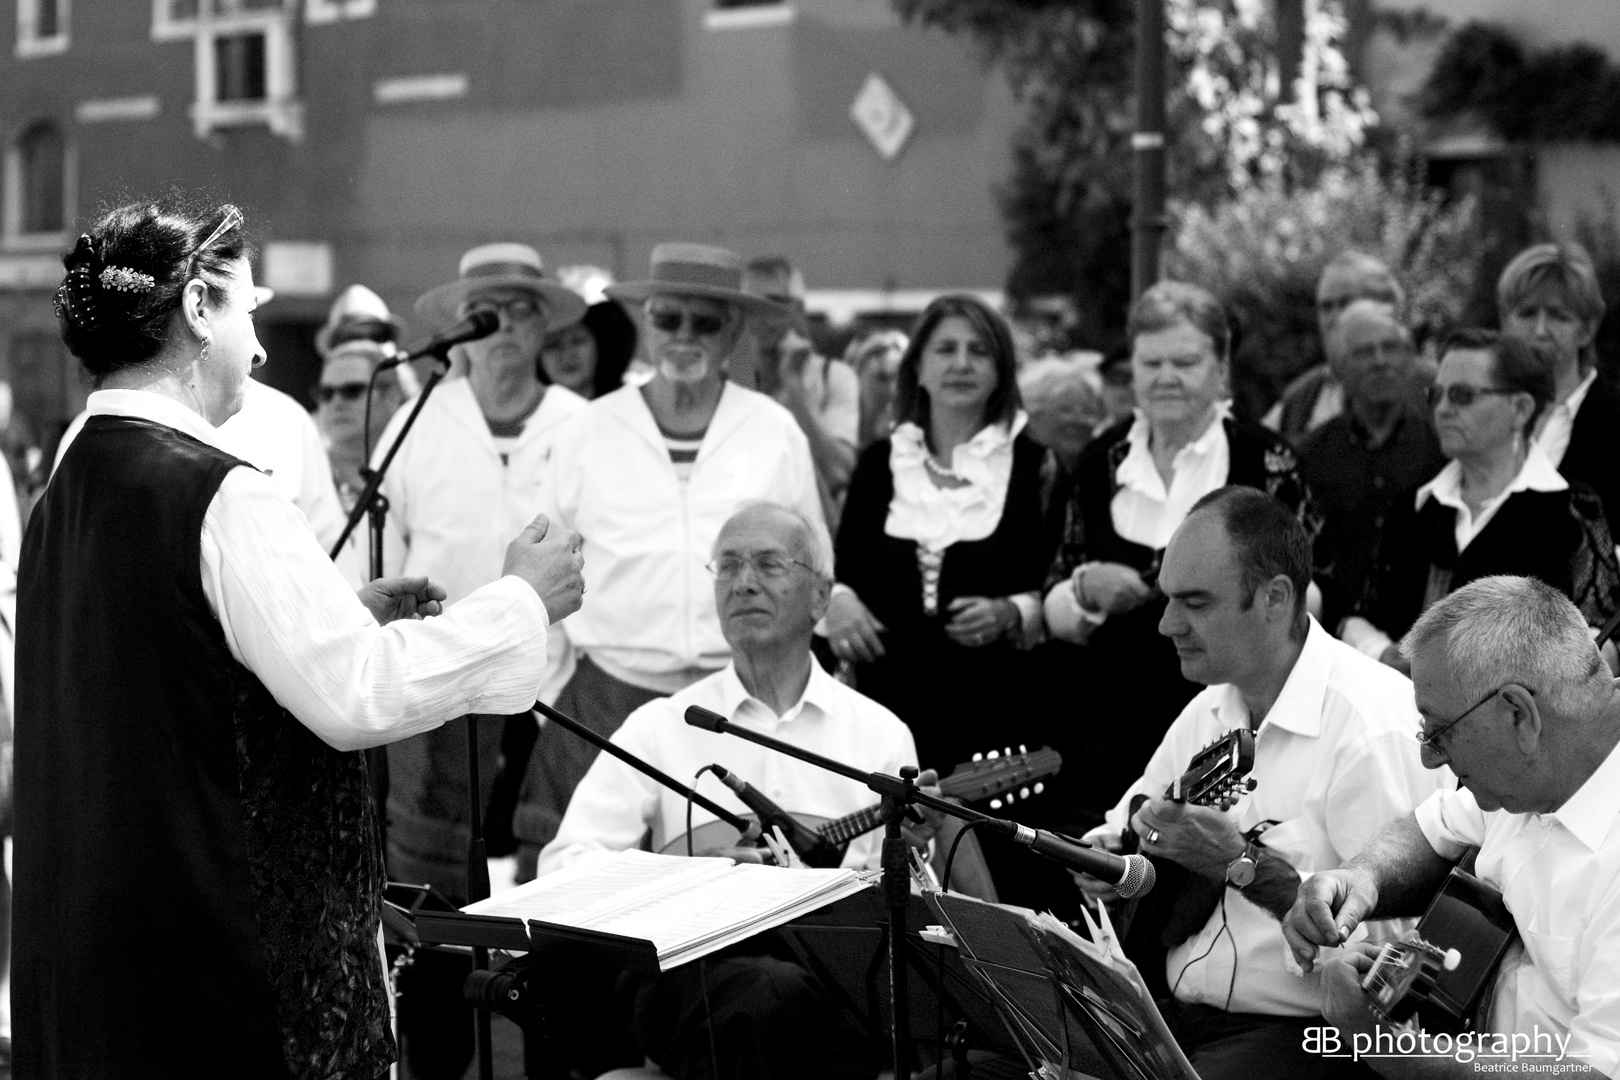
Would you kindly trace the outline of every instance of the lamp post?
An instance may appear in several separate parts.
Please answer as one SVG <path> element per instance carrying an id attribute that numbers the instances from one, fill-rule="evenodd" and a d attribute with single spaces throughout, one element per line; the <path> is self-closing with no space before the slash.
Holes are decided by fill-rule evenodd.
<path id="1" fill-rule="evenodd" d="M 1138 297 L 1158 280 L 1160 247 L 1167 224 L 1165 209 L 1165 41 L 1164 0 L 1136 0 L 1136 45 L 1135 62 L 1136 124 L 1132 139 L 1134 183 L 1132 229 L 1132 298 Z"/>

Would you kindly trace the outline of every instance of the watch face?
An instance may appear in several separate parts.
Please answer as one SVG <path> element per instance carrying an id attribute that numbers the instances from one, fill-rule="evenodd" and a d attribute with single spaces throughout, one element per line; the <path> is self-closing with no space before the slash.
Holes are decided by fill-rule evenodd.
<path id="1" fill-rule="evenodd" d="M 1226 872 L 1226 878 L 1229 883 L 1239 888 L 1247 887 L 1255 878 L 1256 864 L 1246 853 L 1229 865 Z"/>

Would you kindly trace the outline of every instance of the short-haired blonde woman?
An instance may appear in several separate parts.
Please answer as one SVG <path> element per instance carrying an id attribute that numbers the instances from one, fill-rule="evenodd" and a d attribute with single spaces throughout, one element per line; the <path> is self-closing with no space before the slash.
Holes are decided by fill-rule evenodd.
<path id="1" fill-rule="evenodd" d="M 1156 587 L 1157 566 L 1170 537 L 1197 499 L 1229 483 L 1257 488 L 1275 496 L 1296 513 L 1315 537 L 1316 519 L 1292 449 L 1277 434 L 1233 418 L 1228 404 L 1231 334 L 1225 310 L 1212 294 L 1194 285 L 1165 280 L 1149 289 L 1133 304 L 1128 320 L 1136 414 L 1099 433 L 1081 454 L 1066 508 L 1063 539 L 1048 577 L 1044 607 L 1051 636 L 1083 647 L 1065 650 L 1054 662 L 1075 688 L 1068 740 L 1073 749 L 1085 748 L 1088 765 L 1075 795 L 1079 817 L 1100 819 L 1139 775 L 1170 723 L 1200 687 L 1182 677 L 1175 647 L 1157 631 L 1166 600 Z"/>
<path id="2" fill-rule="evenodd" d="M 1620 431 L 1620 389 L 1597 371 L 1594 340 L 1606 308 L 1590 256 L 1576 243 L 1540 243 L 1523 250 L 1504 268 L 1497 285 L 1498 313 L 1503 330 L 1526 338 L 1548 350 L 1554 358 L 1552 401 L 1538 419 L 1533 440 L 1547 459 L 1568 480 L 1584 482 L 1597 493 L 1609 518 L 1620 514 L 1620 469 L 1613 468 L 1615 432 Z"/>

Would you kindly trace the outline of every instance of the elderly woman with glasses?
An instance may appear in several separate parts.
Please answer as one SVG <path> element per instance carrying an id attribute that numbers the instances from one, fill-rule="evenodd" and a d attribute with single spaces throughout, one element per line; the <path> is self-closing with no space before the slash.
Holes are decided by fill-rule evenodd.
<path id="1" fill-rule="evenodd" d="M 1532 439 L 1536 424 L 1554 396 L 1554 361 L 1550 352 L 1523 337 L 1480 330 L 1454 332 L 1442 345 L 1439 374 L 1428 395 L 1442 452 L 1450 461 L 1433 479 L 1397 497 L 1386 515 L 1366 593 L 1339 632 L 1348 643 L 1395 666 L 1405 667 L 1396 643 L 1425 610 L 1450 593 L 1477 578 L 1506 574 L 1539 578 L 1571 598 L 1594 626 L 1602 625 L 1620 602 L 1614 543 L 1600 501 L 1590 488 L 1562 476 Z"/>

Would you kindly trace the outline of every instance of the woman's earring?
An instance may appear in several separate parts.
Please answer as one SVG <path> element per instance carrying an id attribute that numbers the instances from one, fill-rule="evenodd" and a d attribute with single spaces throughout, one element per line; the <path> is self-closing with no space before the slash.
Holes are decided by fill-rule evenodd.
<path id="1" fill-rule="evenodd" d="M 201 346 L 198 361 L 199 365 L 206 363 L 208 358 L 211 344 L 211 338 L 205 336 L 201 341 Z"/>

